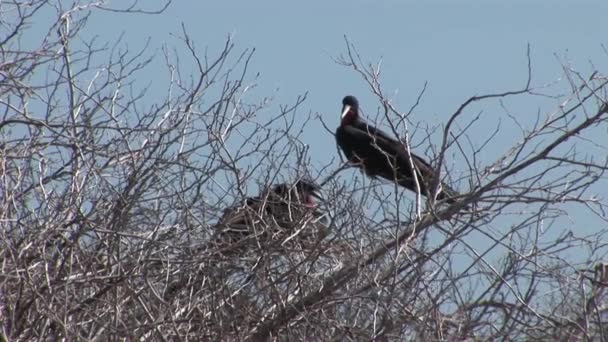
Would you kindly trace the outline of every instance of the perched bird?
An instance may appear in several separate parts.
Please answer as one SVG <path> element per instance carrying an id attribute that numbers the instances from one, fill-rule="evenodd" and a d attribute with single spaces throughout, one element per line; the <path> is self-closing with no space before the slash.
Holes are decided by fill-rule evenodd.
<path id="1" fill-rule="evenodd" d="M 411 162 L 404 145 L 384 132 L 369 124 L 361 118 L 358 100 L 353 95 L 344 97 L 340 124 L 335 133 L 337 143 L 349 161 L 361 168 L 368 176 L 373 177 L 379 176 L 388 180 L 395 181 L 400 185 L 417 193 L 417 187 L 413 176 L 415 170 L 421 195 L 429 196 L 429 188 L 433 185 L 434 171 L 433 167 L 421 157 L 411 153 Z M 450 204 L 454 202 L 453 197 L 459 194 L 441 182 L 438 192 L 437 200 L 447 199 Z"/>
<path id="2" fill-rule="evenodd" d="M 254 242 L 258 245 L 265 245 L 272 242 L 278 242 L 282 245 L 292 240 L 301 243 L 313 244 L 324 238 L 328 233 L 328 220 L 326 215 L 318 210 L 318 203 L 320 187 L 310 181 L 300 180 L 293 184 L 279 184 L 257 197 L 246 198 L 240 206 L 232 207 L 225 210 L 223 216 L 216 225 L 218 238 L 216 241 L 222 241 L 222 247 L 226 249 L 234 249 L 239 246 Z"/>

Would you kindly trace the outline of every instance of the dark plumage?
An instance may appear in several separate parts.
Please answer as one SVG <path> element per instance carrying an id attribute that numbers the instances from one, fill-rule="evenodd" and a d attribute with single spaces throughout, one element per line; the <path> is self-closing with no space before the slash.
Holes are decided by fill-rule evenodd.
<path id="1" fill-rule="evenodd" d="M 282 243 L 286 240 L 314 243 L 326 236 L 328 232 L 328 224 L 326 215 L 318 211 L 316 199 L 320 198 L 317 192 L 321 189 L 315 184 L 305 180 L 300 180 L 293 184 L 278 184 L 268 191 L 263 192 L 260 196 L 244 199 L 242 206 L 227 208 L 216 226 L 220 240 L 225 247 L 236 244 L 240 245 L 245 244 L 249 241 L 254 241 L 258 244 L 275 241 Z"/>
<path id="2" fill-rule="evenodd" d="M 433 167 L 426 161 L 413 153 L 410 153 L 414 166 L 412 166 L 404 145 L 400 142 L 366 122 L 360 117 L 359 103 L 354 96 L 346 96 L 343 100 L 343 105 L 340 125 L 336 131 L 336 139 L 339 146 L 348 159 L 364 170 L 367 175 L 373 177 L 379 176 L 391 181 L 396 181 L 400 185 L 415 192 L 417 191 L 416 184 L 413 177 L 413 170 L 415 168 L 421 194 L 428 196 L 428 189 L 432 186 L 434 175 Z M 441 182 L 438 199 L 446 199 L 451 203 L 455 201 L 451 198 L 459 194 Z"/>

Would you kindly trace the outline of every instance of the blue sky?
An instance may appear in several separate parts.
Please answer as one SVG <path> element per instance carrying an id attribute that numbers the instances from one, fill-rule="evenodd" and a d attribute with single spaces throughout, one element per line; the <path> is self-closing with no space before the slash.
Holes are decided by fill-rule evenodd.
<path id="1" fill-rule="evenodd" d="M 608 70 L 608 57 L 601 44 L 608 44 L 605 15 L 608 11 L 608 1 L 333 1 L 329 2 L 313 1 L 273 1 L 175 1 L 166 12 L 158 16 L 107 14 L 94 16 L 86 32 L 111 40 L 124 31 L 126 41 L 134 50 L 142 46 L 145 39 L 151 37 L 151 48 L 159 51 L 157 61 L 158 73 L 148 73 L 150 80 L 142 78 L 141 82 L 154 80 L 153 90 L 163 90 L 163 79 L 166 75 L 160 50 L 163 44 L 179 48 L 184 46 L 174 36 L 180 35 L 182 22 L 200 52 L 208 47 L 210 54 L 218 52 L 228 35 L 233 35 L 238 49 L 257 48 L 250 71 L 260 73 L 257 89 L 250 96 L 274 96 L 276 104 L 292 104 L 299 94 L 308 92 L 309 96 L 301 112 L 319 113 L 332 129 L 338 125 L 341 98 L 347 94 L 357 95 L 366 113 L 375 113 L 378 103 L 359 76 L 351 70 L 335 63 L 332 59 L 345 52 L 344 35 L 355 45 L 363 58 L 371 62 L 382 60 L 382 84 L 397 106 L 404 110 L 413 104 L 424 83 L 428 82 L 427 91 L 420 106 L 410 119 L 423 126 L 441 124 L 471 95 L 519 89 L 524 85 L 527 73 L 526 48 L 530 43 L 533 72 L 533 87 L 557 81 L 563 76 L 561 63 L 568 63 L 587 76 L 595 69 Z M 320 122 L 312 122 L 301 138 L 309 145 L 317 167 L 329 162 L 336 154 L 334 138 L 323 130 Z M 556 108 L 558 101 L 553 99 L 521 97 L 505 101 L 512 114 L 524 123 L 533 121 L 537 112 L 547 112 Z M 493 130 L 499 120 L 508 121 L 497 102 L 490 102 L 474 108 L 485 113 L 475 130 L 481 137 Z M 489 163 L 515 143 L 522 135 L 504 122 L 499 141 L 488 148 L 486 158 Z"/>
<path id="2" fill-rule="evenodd" d="M 424 2 L 402 1 L 342 1 L 322 2 L 268 1 L 258 2 L 236 1 L 176 1 L 160 16 L 122 16 L 115 13 L 95 17 L 88 31 L 109 39 L 124 31 L 126 40 L 136 47 L 150 36 L 152 49 L 159 49 L 164 44 L 181 47 L 173 35 L 179 34 L 183 22 L 200 51 L 208 46 L 210 52 L 218 51 L 227 35 L 233 34 L 238 49 L 256 47 L 256 53 L 250 70 L 261 74 L 255 94 L 273 96 L 279 104 L 293 103 L 297 95 L 308 91 L 309 97 L 303 108 L 314 113 L 320 113 L 330 125 L 337 125 L 341 99 L 346 93 L 359 96 L 365 112 L 375 113 L 377 103 L 360 77 L 350 70 L 334 63 L 332 59 L 345 51 L 344 34 L 355 44 L 363 58 L 372 62 L 382 59 L 382 84 L 395 103 L 405 110 L 413 103 L 424 83 L 428 82 L 427 94 L 412 119 L 417 122 L 442 122 L 468 97 L 477 94 L 515 89 L 522 85 L 526 76 L 526 45 L 531 45 L 535 86 L 551 82 L 562 76 L 559 58 L 590 74 L 590 60 L 600 69 L 608 64 L 601 46 L 606 40 L 604 15 L 608 10 L 608 1 L 434 1 Z M 320 161 L 329 161 L 331 156 L 325 156 L 327 144 L 333 143 L 333 137 L 323 133 L 320 124 L 314 123 L 306 134 L 310 136 L 311 152 L 319 156 Z M 522 98 L 512 102 L 511 109 L 532 113 L 553 108 L 556 102 Z M 163 71 L 159 74 L 149 73 L 157 80 L 167 74 Z M 158 66 L 162 66 L 162 58 L 158 58 Z M 154 82 L 161 88 L 163 82 Z M 490 124 L 497 119 L 489 117 Z"/>

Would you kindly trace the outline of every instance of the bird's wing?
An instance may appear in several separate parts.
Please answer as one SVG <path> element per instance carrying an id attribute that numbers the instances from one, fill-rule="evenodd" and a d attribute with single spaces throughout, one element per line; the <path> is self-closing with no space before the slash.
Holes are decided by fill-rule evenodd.
<path id="1" fill-rule="evenodd" d="M 234 233 L 245 234 L 249 231 L 249 227 L 251 219 L 251 210 L 246 207 L 230 207 L 232 208 L 225 209 L 222 217 L 216 226 L 217 229 L 226 232 L 230 232 Z"/>
<path id="2" fill-rule="evenodd" d="M 383 150 L 390 154 L 399 156 L 397 158 L 408 158 L 406 150 L 401 142 L 391 137 L 383 131 L 366 123 L 364 123 L 353 130 L 349 130 L 349 134 L 361 136 L 364 134 L 368 136 L 373 141 Z M 410 152 L 413 161 L 419 170 L 424 174 L 433 173 L 433 167 L 423 158 L 418 156 L 414 153 Z"/>
<path id="3" fill-rule="evenodd" d="M 346 128 L 348 133 L 358 139 L 366 139 L 377 146 L 381 150 L 392 156 L 395 156 L 397 164 L 402 168 L 410 168 L 410 158 L 403 144 L 399 141 L 391 137 L 383 131 L 365 123 L 357 125 L 359 126 Z M 422 185 L 423 189 L 430 185 L 434 176 L 434 169 L 425 159 L 415 154 L 410 152 L 411 160 L 415 166 L 414 168 L 419 180 L 423 180 L 425 184 Z"/>
<path id="4" fill-rule="evenodd" d="M 402 143 L 391 137 L 386 133 L 364 122 L 361 122 L 354 126 L 344 127 L 348 134 L 361 139 L 365 139 L 376 144 L 378 148 L 390 155 L 396 156 L 398 165 L 410 165 L 408 154 Z M 410 152 L 411 158 L 414 164 L 419 179 L 425 180 L 426 186 L 430 185 L 435 174 L 434 169 L 431 164 L 421 157 L 415 154 Z M 446 195 L 440 195 L 439 199 L 445 197 L 449 197 L 459 194 L 442 182 L 441 185 Z"/>
<path id="5" fill-rule="evenodd" d="M 429 176 L 434 174 L 434 170 L 432 166 L 424 159 L 418 156 L 413 153 L 410 153 L 413 161 L 419 171 L 422 175 Z M 404 154 L 407 158 L 407 154 L 404 150 Z"/>
<path id="6" fill-rule="evenodd" d="M 368 132 L 370 136 L 375 137 L 378 139 L 381 139 L 391 144 L 399 144 L 399 142 L 395 139 L 383 131 L 371 125 L 366 122 L 361 122 L 358 124 L 354 126 L 362 131 Z"/>
<path id="7" fill-rule="evenodd" d="M 258 211 L 261 203 L 261 199 L 257 197 L 253 198 L 246 198 L 241 205 L 230 207 L 224 210 L 224 212 L 217 225 L 219 229 L 235 232 L 239 232 L 245 234 L 249 229 L 256 216 L 259 216 Z"/>

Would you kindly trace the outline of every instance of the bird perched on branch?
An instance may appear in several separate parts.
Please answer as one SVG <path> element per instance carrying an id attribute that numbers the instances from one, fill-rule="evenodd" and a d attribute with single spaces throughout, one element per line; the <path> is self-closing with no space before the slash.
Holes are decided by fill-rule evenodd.
<path id="1" fill-rule="evenodd" d="M 309 246 L 318 242 L 328 234 L 328 220 L 326 215 L 319 211 L 317 201 L 320 197 L 318 192 L 321 188 L 312 182 L 304 180 L 300 180 L 292 184 L 278 184 L 256 197 L 246 198 L 240 206 L 227 208 L 216 226 L 218 238 L 214 239 L 222 249 L 230 250 L 235 249 L 239 246 L 254 243 L 259 246 L 277 245 L 285 245 L 291 241 Z"/>
<path id="2" fill-rule="evenodd" d="M 361 118 L 358 100 L 353 96 L 344 96 L 340 124 L 335 133 L 337 143 L 349 161 L 355 164 L 371 177 L 378 176 L 391 181 L 395 181 L 400 185 L 415 192 L 419 190 L 422 195 L 429 196 L 429 189 L 432 185 L 435 176 L 433 167 L 426 161 L 413 153 L 408 153 L 404 144 L 391 137 L 384 132 L 369 124 Z M 445 199 L 450 203 L 455 202 L 453 198 L 459 194 L 444 183 L 440 183 L 437 199 L 441 200 Z M 414 173 L 417 179 L 413 179 Z"/>

